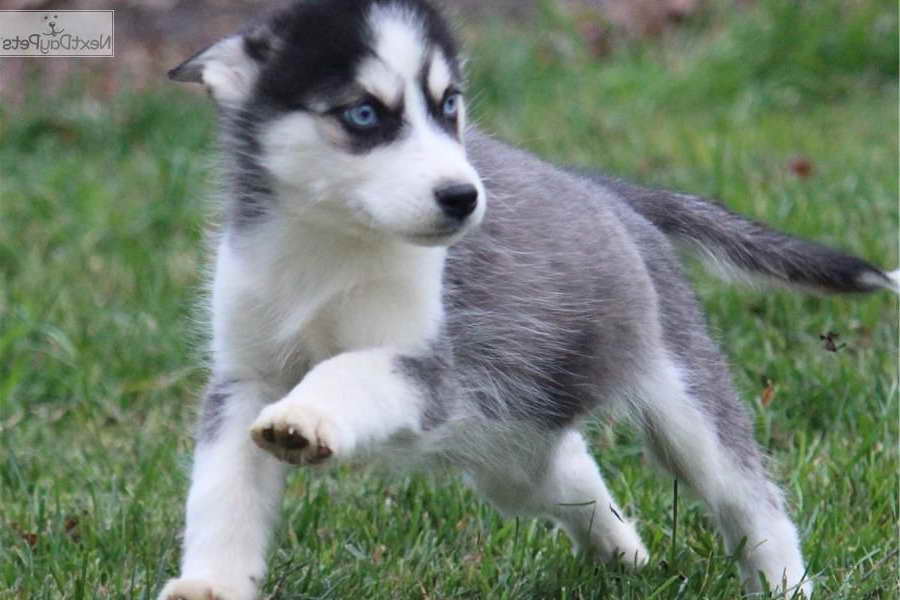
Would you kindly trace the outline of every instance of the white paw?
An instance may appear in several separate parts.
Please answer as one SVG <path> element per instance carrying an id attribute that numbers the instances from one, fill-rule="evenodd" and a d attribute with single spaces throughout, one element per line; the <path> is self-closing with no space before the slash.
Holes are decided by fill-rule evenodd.
<path id="1" fill-rule="evenodd" d="M 173 579 L 168 582 L 159 596 L 158 600 L 249 600 L 254 596 L 241 595 L 233 590 L 198 580 L 182 579 Z"/>
<path id="2" fill-rule="evenodd" d="M 292 395 L 263 409 L 251 429 L 251 435 L 255 443 L 261 448 L 281 460 L 296 465 L 311 465 L 322 464 L 335 456 L 339 457 L 347 455 L 351 449 L 350 436 L 343 431 L 330 412 L 310 402 L 305 402 Z"/>
<path id="3" fill-rule="evenodd" d="M 646 566 L 649 561 L 649 554 L 643 544 L 639 542 L 637 546 L 630 547 L 627 549 L 616 549 L 616 555 L 622 564 L 629 568 L 640 569 Z"/>
<path id="4" fill-rule="evenodd" d="M 598 548 L 600 556 L 607 562 L 617 561 L 628 568 L 639 569 L 645 566 L 649 561 L 649 554 L 631 522 L 626 522 L 626 526 L 622 527 L 609 537 L 602 540 Z"/>

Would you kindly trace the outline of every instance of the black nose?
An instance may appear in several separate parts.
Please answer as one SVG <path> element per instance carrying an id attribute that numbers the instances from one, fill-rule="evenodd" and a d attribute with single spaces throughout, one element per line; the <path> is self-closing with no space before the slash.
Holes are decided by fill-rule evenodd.
<path id="1" fill-rule="evenodd" d="M 468 184 L 452 184 L 435 190 L 435 197 L 438 204 L 447 216 L 461 221 L 467 217 L 474 211 L 477 206 L 478 198 L 478 191 L 475 186 Z"/>

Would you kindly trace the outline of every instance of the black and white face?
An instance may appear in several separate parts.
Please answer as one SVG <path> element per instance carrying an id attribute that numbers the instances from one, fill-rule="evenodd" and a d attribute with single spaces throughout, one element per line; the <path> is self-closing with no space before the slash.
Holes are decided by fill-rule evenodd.
<path id="1" fill-rule="evenodd" d="M 439 14 L 419 0 L 328 0 L 324 2 L 302 2 L 241 37 L 228 38 L 172 72 L 175 79 L 196 80 L 187 72 L 196 72 L 231 119 L 235 140 L 253 138 L 248 148 L 293 217 L 388 234 L 418 245 L 449 245 L 481 220 L 485 208 L 483 184 L 466 157 L 463 141 L 466 113 L 456 46 Z"/>

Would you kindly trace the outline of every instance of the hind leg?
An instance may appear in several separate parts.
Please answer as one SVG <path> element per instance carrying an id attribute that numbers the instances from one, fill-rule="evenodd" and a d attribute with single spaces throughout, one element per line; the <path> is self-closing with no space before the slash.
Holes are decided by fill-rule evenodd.
<path id="1" fill-rule="evenodd" d="M 708 391 L 698 390 L 693 395 L 687 388 L 682 370 L 671 361 L 661 360 L 641 384 L 638 409 L 650 448 L 660 463 L 691 487 L 708 505 L 720 528 L 729 551 L 736 551 L 744 541 L 739 559 L 745 586 L 748 591 L 761 591 L 760 572 L 768 580 L 770 588 L 792 591 L 798 587 L 809 597 L 813 584 L 807 579 L 796 528 L 785 511 L 780 490 L 767 477 L 759 451 L 753 439 L 750 422 L 729 383 L 726 368 L 718 365 L 705 365 L 701 367 L 714 372 L 717 385 L 712 385 L 713 378 L 707 378 L 716 397 L 704 396 Z"/>
<path id="2" fill-rule="evenodd" d="M 502 465 L 480 466 L 469 470 L 470 482 L 506 516 L 519 515 L 550 518 L 559 524 L 569 535 L 579 550 L 595 554 L 604 561 L 620 559 L 628 565 L 641 566 L 647 562 L 648 554 L 632 523 L 624 519 L 624 514 L 612 498 L 580 433 L 568 429 L 553 439 L 549 447 L 538 448 L 510 453 L 510 460 Z"/>

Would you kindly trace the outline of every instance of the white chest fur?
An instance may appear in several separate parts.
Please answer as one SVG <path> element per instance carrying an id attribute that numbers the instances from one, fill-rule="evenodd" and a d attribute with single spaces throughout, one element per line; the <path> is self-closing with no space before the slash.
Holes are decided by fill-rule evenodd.
<path id="1" fill-rule="evenodd" d="M 263 375 L 293 386 L 309 367 L 341 352 L 374 347 L 387 347 L 412 351 L 422 348 L 437 336 L 442 322 L 441 279 L 446 249 L 424 248 L 394 242 L 341 238 L 306 227 L 272 227 L 241 238 L 239 246 L 224 236 L 219 245 L 212 294 L 214 366 L 217 373 L 232 378 Z"/>

